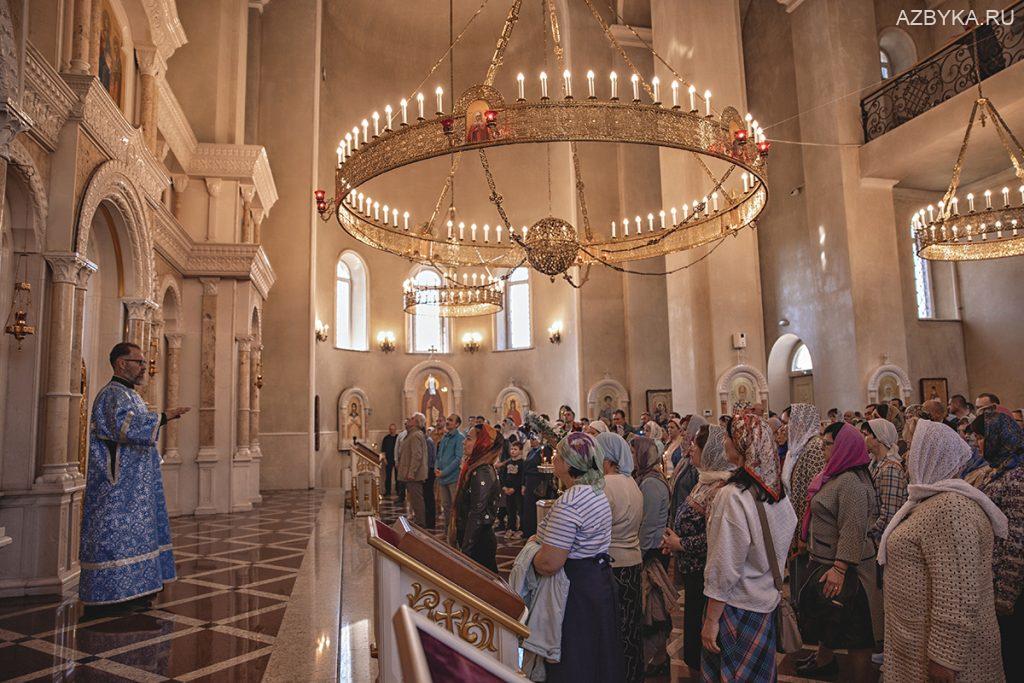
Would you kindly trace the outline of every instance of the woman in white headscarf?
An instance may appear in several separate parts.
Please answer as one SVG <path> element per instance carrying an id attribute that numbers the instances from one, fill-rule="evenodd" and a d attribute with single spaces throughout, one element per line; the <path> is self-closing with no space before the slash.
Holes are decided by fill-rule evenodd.
<path id="1" fill-rule="evenodd" d="M 1004 681 L 993 590 L 992 563 L 994 536 L 1007 536 L 1007 518 L 988 497 L 959 478 L 959 473 L 971 455 L 970 448 L 957 433 L 942 423 L 922 420 L 917 425 L 908 456 L 909 498 L 892 519 L 881 538 L 878 563 L 884 565 L 885 641 L 885 683 L 919 682 L 924 680 L 970 682 Z"/>
<path id="2" fill-rule="evenodd" d="M 665 450 L 665 436 L 663 428 L 652 420 L 644 424 L 643 432 L 643 436 L 650 439 L 655 442 L 659 459 Z"/>
<path id="3" fill-rule="evenodd" d="M 593 420 L 584 428 L 584 432 L 593 436 L 603 433 L 607 433 L 609 430 L 607 425 L 601 420 Z"/>
<path id="4" fill-rule="evenodd" d="M 861 429 L 875 465 L 872 475 L 878 504 L 879 516 L 868 533 L 877 543 L 891 519 L 907 500 L 908 480 L 898 448 L 899 435 L 895 425 L 887 419 L 877 418 L 862 424 Z"/>

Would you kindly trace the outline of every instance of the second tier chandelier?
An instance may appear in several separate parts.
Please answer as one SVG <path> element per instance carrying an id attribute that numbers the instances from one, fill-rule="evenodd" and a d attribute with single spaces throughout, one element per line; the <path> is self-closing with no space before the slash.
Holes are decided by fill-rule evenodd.
<path id="1" fill-rule="evenodd" d="M 573 73 L 565 62 L 554 0 L 544 0 L 544 44 L 549 40 L 561 74 L 552 84 L 544 71 L 529 90 L 523 73 L 509 79 L 517 96 L 511 100 L 494 85 L 523 2 L 513 0 L 482 83 L 469 88 L 448 104 L 440 85 L 430 100 L 421 92 L 373 114 L 346 132 L 339 142 L 333 198 L 323 190 L 315 191 L 316 209 L 325 220 L 333 216 L 350 235 L 371 247 L 446 271 L 459 268 L 511 269 L 527 264 L 545 275 L 569 277 L 571 267 L 601 263 L 609 266 L 678 252 L 719 241 L 753 224 L 767 203 L 766 164 L 771 143 L 749 113 L 744 118 L 733 106 L 714 111 L 709 90 L 700 93 L 648 46 L 649 51 L 676 76 L 664 89 L 658 78 L 644 79 L 590 0 L 583 0 L 609 42 L 633 73 L 622 83 L 612 70 L 599 97 L 597 77 L 592 70 L 574 86 Z M 709 180 L 707 192 L 675 205 L 608 218 L 597 235 L 590 221 L 580 159 L 575 145 L 580 142 L 639 144 L 684 151 L 693 155 Z M 547 216 L 528 225 L 509 216 L 486 153 L 500 146 L 556 142 L 569 143 L 575 177 L 575 200 L 580 226 L 561 217 Z M 370 197 L 364 185 L 401 167 L 438 157 L 451 157 L 450 169 L 430 216 L 412 216 L 401 197 Z M 455 172 L 467 152 L 478 155 L 496 214 L 489 220 L 470 221 L 442 208 L 452 192 Z M 717 175 L 708 164 L 723 168 Z"/>

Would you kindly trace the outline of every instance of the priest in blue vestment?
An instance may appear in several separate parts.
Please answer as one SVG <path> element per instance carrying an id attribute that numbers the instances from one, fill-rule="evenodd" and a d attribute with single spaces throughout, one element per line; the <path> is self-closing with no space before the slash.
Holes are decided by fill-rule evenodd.
<path id="1" fill-rule="evenodd" d="M 173 407 L 163 413 L 150 411 L 135 389 L 144 379 L 148 366 L 139 345 L 123 342 L 114 346 L 109 357 L 113 370 L 112 380 L 100 390 L 92 407 L 87 479 L 82 515 L 79 597 L 87 605 L 112 605 L 149 596 L 159 591 L 176 576 L 157 445 L 159 430 L 168 420 L 177 419 L 190 409 Z"/>

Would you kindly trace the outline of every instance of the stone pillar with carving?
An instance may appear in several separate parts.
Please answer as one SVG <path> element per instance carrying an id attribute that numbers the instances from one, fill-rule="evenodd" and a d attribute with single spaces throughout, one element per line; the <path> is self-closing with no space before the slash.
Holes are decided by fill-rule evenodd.
<path id="1" fill-rule="evenodd" d="M 237 405 L 236 422 L 236 446 L 232 461 L 231 512 L 248 510 L 252 508 L 249 477 L 250 473 L 251 456 L 249 448 L 250 432 L 250 391 L 249 387 L 250 371 L 250 350 L 252 339 L 249 335 L 241 335 L 236 337 L 238 353 L 238 380 L 236 401 Z"/>
<path id="2" fill-rule="evenodd" d="M 70 61 L 71 72 L 79 74 L 90 74 L 89 62 L 91 49 L 93 0 L 75 0 L 72 40 L 72 57 Z"/>
<path id="3" fill-rule="evenodd" d="M 261 228 L 263 220 L 265 216 L 264 212 L 261 210 L 256 210 L 252 212 L 253 230 L 253 243 L 258 245 L 262 243 L 262 239 Z"/>
<path id="4" fill-rule="evenodd" d="M 153 300 L 134 298 L 121 299 L 127 310 L 127 335 L 125 341 L 139 345 L 144 354 L 149 353 L 146 344 L 148 336 L 148 329 L 152 311 L 157 307 Z"/>
<path id="5" fill-rule="evenodd" d="M 140 110 L 139 123 L 143 131 L 143 136 L 147 146 L 156 156 L 157 153 L 157 129 L 158 121 L 157 80 L 167 67 L 156 48 L 137 48 L 136 53 L 140 74 Z"/>
<path id="6" fill-rule="evenodd" d="M 222 180 L 219 178 L 211 178 L 209 177 L 205 179 L 208 195 L 208 210 L 206 232 L 206 241 L 214 241 L 214 228 L 217 218 L 217 202 L 222 186 Z"/>
<path id="7" fill-rule="evenodd" d="M 70 399 L 68 435 L 69 441 L 69 454 L 78 452 L 82 429 L 88 426 L 82 424 L 82 359 L 83 353 L 85 304 L 89 279 L 98 267 L 91 262 L 87 262 L 78 270 L 74 299 L 69 385 Z M 78 474 L 84 476 L 84 471 Z M 73 459 L 78 460 L 77 456 Z"/>
<path id="8" fill-rule="evenodd" d="M 263 381 L 262 372 L 262 351 L 263 347 L 259 340 L 254 340 L 250 354 L 251 373 L 250 378 L 249 425 L 250 432 L 249 447 L 252 462 L 250 469 L 250 499 L 254 505 L 263 501 L 260 493 L 260 468 L 262 457 L 259 438 L 260 396 Z"/>
<path id="9" fill-rule="evenodd" d="M 203 292 L 201 302 L 199 414 L 199 448 L 196 458 L 198 470 L 198 494 L 196 514 L 212 514 L 218 511 L 216 505 L 215 473 L 218 457 L 215 440 L 216 434 L 216 331 L 219 278 L 200 278 Z"/>
<path id="10" fill-rule="evenodd" d="M 253 243 L 252 201 L 255 193 L 255 188 L 253 185 L 241 184 L 239 187 L 242 199 L 241 243 Z"/>
<path id="11" fill-rule="evenodd" d="M 162 468 L 166 501 L 169 515 L 180 515 L 180 474 L 181 458 L 178 448 L 178 431 L 180 427 L 180 420 L 171 420 L 163 428 L 164 447 Z M 183 335 L 179 333 L 165 333 L 166 345 L 166 353 L 164 361 L 165 378 L 164 383 L 164 407 L 172 407 L 180 405 L 180 354 Z"/>
<path id="12" fill-rule="evenodd" d="M 182 221 L 182 204 L 184 196 L 189 180 L 189 176 L 185 174 L 171 174 L 173 200 L 172 201 L 172 212 L 175 218 L 180 222 Z"/>

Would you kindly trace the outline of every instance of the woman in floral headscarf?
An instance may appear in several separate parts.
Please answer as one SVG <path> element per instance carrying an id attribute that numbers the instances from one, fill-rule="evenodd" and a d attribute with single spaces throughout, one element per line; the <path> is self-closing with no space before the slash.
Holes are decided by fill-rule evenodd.
<path id="1" fill-rule="evenodd" d="M 492 527 L 496 514 L 496 508 L 499 491 L 499 479 L 494 466 L 502 452 L 505 441 L 501 433 L 486 423 L 471 428 L 464 442 L 464 456 L 456 486 L 454 528 L 448 531 L 453 544 L 472 559 L 497 573 L 496 556 L 496 540 Z"/>
<path id="2" fill-rule="evenodd" d="M 1024 455 L 1024 432 L 1011 416 L 995 411 L 989 411 L 976 419 L 973 429 L 984 458 L 992 469 L 986 480 L 979 488 L 995 503 L 1008 519 L 1008 534 L 1006 538 L 996 538 L 993 558 L 993 573 L 996 609 L 1003 643 L 1002 655 L 1007 680 L 1024 680 L 1024 654 L 1020 645 L 1024 627 L 1024 519 Z"/>
<path id="3" fill-rule="evenodd" d="M 783 566 L 788 547 L 797 523 L 796 516 L 782 486 L 779 464 L 769 424 L 758 415 L 736 415 L 730 422 L 724 441 L 726 456 L 738 469 L 715 495 L 707 528 L 708 556 L 705 572 L 704 593 L 708 600 L 701 635 L 703 650 L 701 661 L 702 679 L 706 681 L 776 681 L 776 633 L 773 616 L 782 594 L 776 588 L 764 538 L 766 533 L 772 538 L 777 566 Z M 768 528 L 761 526 L 762 513 Z"/>

